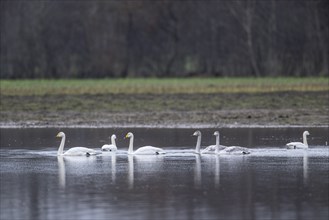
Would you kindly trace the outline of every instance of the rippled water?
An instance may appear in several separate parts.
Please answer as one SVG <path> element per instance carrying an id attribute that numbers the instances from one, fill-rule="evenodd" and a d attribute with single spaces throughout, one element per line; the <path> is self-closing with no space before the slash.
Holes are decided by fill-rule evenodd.
<path id="1" fill-rule="evenodd" d="M 328 128 L 307 128 L 310 132 L 309 140 L 310 150 L 287 150 L 283 147 L 287 141 L 301 141 L 301 134 L 305 128 L 226 128 L 220 129 L 223 144 L 241 145 L 251 148 L 251 155 L 235 156 L 195 155 L 186 150 L 195 148 L 196 138 L 191 136 L 193 129 L 128 129 L 63 129 L 67 136 L 67 147 L 84 146 L 99 149 L 101 145 L 108 142 L 108 136 L 115 132 L 118 137 L 119 150 L 116 154 L 106 153 L 88 157 L 56 157 L 59 140 L 54 137 L 60 129 L 1 129 L 0 169 L 1 173 L 0 196 L 0 219 L 157 219 L 328 219 L 328 202 L 329 167 Z M 147 144 L 163 147 L 167 150 L 167 155 L 149 156 L 128 156 L 126 152 L 128 142 L 122 138 L 127 131 L 134 131 L 136 146 Z M 203 129 L 203 146 L 214 143 L 213 129 Z"/>

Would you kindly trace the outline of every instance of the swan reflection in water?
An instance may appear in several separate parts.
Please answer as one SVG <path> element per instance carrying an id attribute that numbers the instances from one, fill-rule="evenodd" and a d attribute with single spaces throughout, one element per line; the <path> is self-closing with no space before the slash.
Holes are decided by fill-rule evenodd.
<path id="1" fill-rule="evenodd" d="M 194 185 L 195 189 L 201 189 L 202 183 L 202 177 L 201 160 L 201 156 L 199 155 L 195 155 L 195 159 L 194 176 Z M 218 155 L 214 155 L 215 157 L 215 161 L 214 180 L 215 187 L 217 190 L 220 186 L 220 156 Z M 213 162 L 213 158 L 209 157 L 206 157 L 205 160 L 210 160 L 206 162 L 209 163 Z M 213 169 L 213 166 L 206 166 L 205 169 Z"/>
<path id="2" fill-rule="evenodd" d="M 135 188 L 136 186 L 140 186 L 141 182 L 148 184 L 147 179 L 151 176 L 158 177 L 159 175 L 164 169 L 163 165 L 164 161 L 164 155 L 127 155 L 128 159 L 128 188 L 131 189 Z M 138 178 L 136 180 L 135 178 L 135 174 L 137 173 Z M 136 184 L 136 181 L 138 181 L 138 184 Z M 161 179 L 157 179 L 155 180 L 159 180 Z"/>
<path id="3" fill-rule="evenodd" d="M 303 174 L 304 184 L 307 185 L 308 183 L 308 153 L 306 149 L 305 149 L 303 153 Z"/>
<path id="4" fill-rule="evenodd" d="M 214 176 L 215 182 L 215 189 L 219 189 L 220 183 L 220 160 L 219 155 L 215 155 L 215 176 L 214 174 L 215 178 Z"/>
<path id="5" fill-rule="evenodd" d="M 112 184 L 115 184 L 116 180 L 116 160 L 117 158 L 116 151 L 109 151 L 105 150 L 106 151 L 102 152 L 102 157 L 101 157 L 103 161 L 106 166 L 106 170 L 110 165 L 111 169 L 111 176 Z M 111 161 L 111 165 L 107 164 L 109 163 L 109 158 Z M 113 150 L 113 148 L 111 149 Z"/>
<path id="6" fill-rule="evenodd" d="M 60 156 L 57 156 L 58 166 L 58 170 L 59 186 L 60 188 L 65 189 L 66 181 L 65 166 L 64 159 L 62 155 L 58 155 Z"/>
<path id="7" fill-rule="evenodd" d="M 196 156 L 195 154 L 195 161 L 194 178 L 194 186 L 196 189 L 200 189 L 201 187 L 201 157 L 198 153 Z"/>
<path id="8" fill-rule="evenodd" d="M 116 181 L 116 154 L 114 153 L 112 153 L 111 158 L 111 169 L 112 179 L 112 183 L 115 183 Z"/>
<path id="9" fill-rule="evenodd" d="M 134 156 L 132 155 L 128 155 L 128 189 L 133 189 L 134 185 Z"/>
<path id="10" fill-rule="evenodd" d="M 97 168 L 96 167 L 96 157 L 89 157 L 71 156 L 67 156 L 59 155 L 57 156 L 58 168 L 58 173 L 59 187 L 63 189 L 66 187 L 66 171 L 67 167 L 70 171 L 68 172 L 74 172 L 74 174 L 79 175 L 86 175 L 93 174 Z"/>

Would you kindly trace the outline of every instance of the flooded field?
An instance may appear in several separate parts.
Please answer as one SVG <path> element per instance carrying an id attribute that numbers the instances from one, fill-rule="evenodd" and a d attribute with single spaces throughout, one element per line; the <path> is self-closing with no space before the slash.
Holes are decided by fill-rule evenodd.
<path id="1" fill-rule="evenodd" d="M 195 129 L 127 128 L 110 129 L 106 128 L 65 128 L 1 129 L 0 168 L 1 175 L 0 194 L 0 219 L 148 219 L 296 219 L 327 219 L 329 215 L 328 206 L 329 162 L 328 127 L 299 128 L 220 128 L 222 145 L 238 145 L 250 148 L 251 153 L 247 155 L 199 155 L 192 153 L 196 143 L 196 137 L 192 136 Z M 66 132 L 66 146 L 63 151 L 76 146 L 90 147 L 100 152 L 100 147 L 109 141 L 108 137 L 114 132 L 117 136 L 118 151 L 114 153 L 109 152 L 87 157 L 67 156 L 58 158 L 57 153 L 60 140 L 54 137 L 60 131 Z M 160 147 L 168 152 L 164 155 L 145 156 L 139 155 L 127 155 L 128 140 L 123 138 L 129 130 L 135 134 L 135 146 L 151 145 Z M 308 137 L 309 150 L 286 150 L 285 143 L 293 141 L 302 141 L 302 134 L 305 129 L 311 133 Z M 215 143 L 214 129 L 199 129 L 202 133 L 202 148 Z"/>

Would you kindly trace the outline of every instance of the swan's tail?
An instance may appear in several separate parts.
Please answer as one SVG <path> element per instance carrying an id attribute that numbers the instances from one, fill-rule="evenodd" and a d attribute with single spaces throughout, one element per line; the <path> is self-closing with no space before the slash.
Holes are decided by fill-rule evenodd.
<path id="1" fill-rule="evenodd" d="M 162 154 L 166 154 L 166 152 L 162 150 L 163 151 L 156 151 L 156 155 Z"/>
<path id="2" fill-rule="evenodd" d="M 86 156 L 89 157 L 89 156 L 93 156 L 97 155 L 102 154 L 101 152 L 91 151 L 90 152 L 86 152 Z"/>
<path id="3" fill-rule="evenodd" d="M 288 146 L 285 148 L 290 149 L 296 149 L 296 146 L 292 144 L 289 143 L 285 145 Z"/>

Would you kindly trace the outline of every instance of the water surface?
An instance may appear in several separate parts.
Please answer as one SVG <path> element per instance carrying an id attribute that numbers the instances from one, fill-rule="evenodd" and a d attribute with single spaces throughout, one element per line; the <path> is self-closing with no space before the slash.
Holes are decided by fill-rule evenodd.
<path id="1" fill-rule="evenodd" d="M 328 219 L 329 149 L 326 145 L 328 141 L 328 128 L 226 128 L 220 129 L 223 144 L 241 145 L 251 148 L 251 155 L 239 156 L 194 155 L 187 150 L 195 147 L 196 138 L 191 136 L 194 129 L 126 129 L 63 129 L 67 136 L 67 147 L 84 146 L 99 149 L 101 145 L 108 142 L 108 136 L 115 132 L 118 138 L 117 142 L 120 150 L 117 154 L 107 153 L 92 157 L 56 157 L 59 140 L 54 137 L 60 129 L 1 129 L 0 168 L 1 173 L 0 196 L 0 219 L 160 219 Z M 134 131 L 136 146 L 147 144 L 163 147 L 167 150 L 167 155 L 151 156 L 128 156 L 126 152 L 128 141 L 122 138 L 129 131 Z M 309 142 L 310 150 L 286 150 L 283 145 L 290 141 L 301 141 L 301 133 L 306 129 L 310 131 Z M 203 136 L 202 145 L 214 144 L 213 129 L 202 129 Z M 183 154 L 177 150 L 186 150 Z"/>

